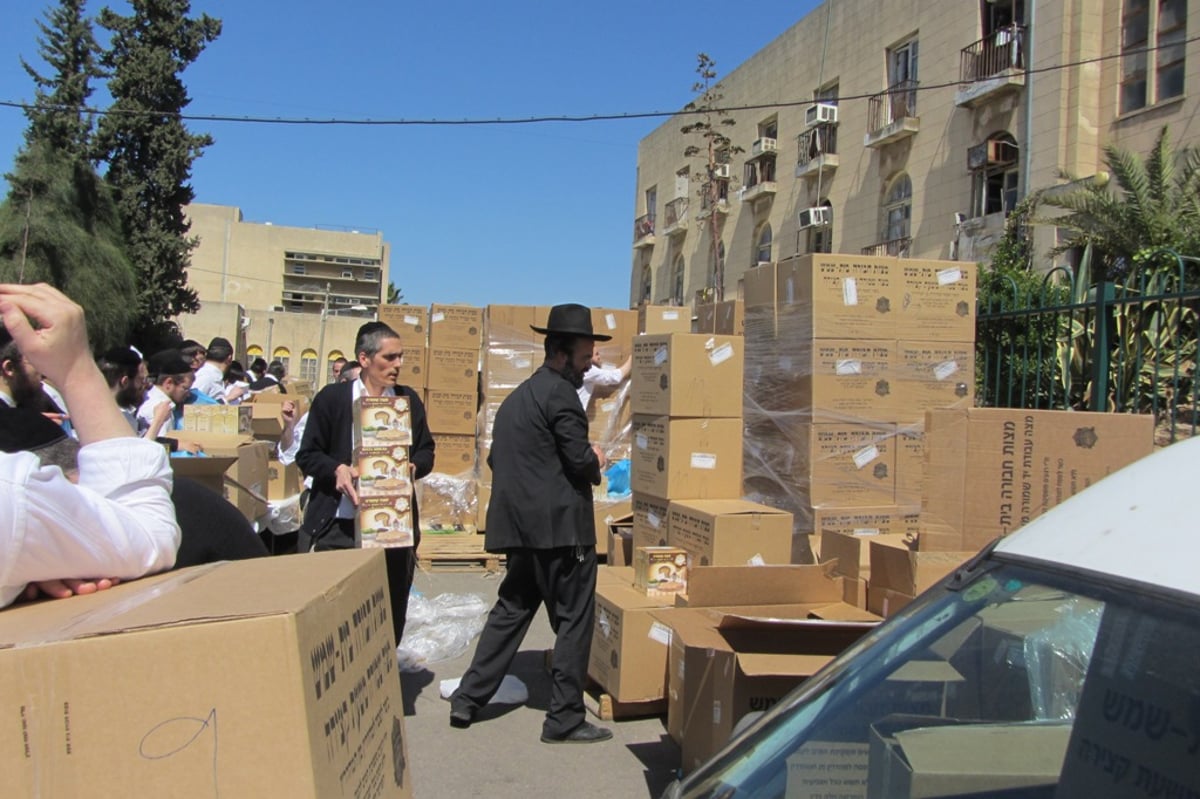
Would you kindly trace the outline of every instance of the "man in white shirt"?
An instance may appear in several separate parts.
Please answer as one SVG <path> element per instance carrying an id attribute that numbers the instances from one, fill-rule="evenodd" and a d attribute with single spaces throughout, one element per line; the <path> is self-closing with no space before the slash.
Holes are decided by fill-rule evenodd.
<path id="1" fill-rule="evenodd" d="M 178 350 L 165 350 L 150 357 L 149 366 L 150 375 L 154 382 L 137 412 L 139 426 L 142 430 L 149 427 L 155 422 L 155 410 L 164 402 L 171 402 L 174 420 L 169 429 L 182 429 L 182 414 L 185 401 L 192 386 L 195 376 Z"/>
<path id="2" fill-rule="evenodd" d="M 223 402 L 225 398 L 225 374 L 234 356 L 233 347 L 227 339 L 220 337 L 214 337 L 205 352 L 205 360 L 202 366 L 195 372 L 194 389 L 219 402 Z"/>
<path id="3" fill-rule="evenodd" d="M 632 355 L 619 367 L 604 367 L 601 363 L 599 350 L 594 348 L 590 367 L 583 375 L 583 385 L 576 390 L 585 413 L 588 411 L 592 395 L 600 388 L 610 388 L 618 386 L 628 377 L 631 371 Z"/>
<path id="4" fill-rule="evenodd" d="M 58 598 L 101 590 L 119 579 L 131 579 L 172 567 L 181 538 L 170 498 L 171 472 L 164 448 L 132 436 L 89 352 L 82 308 L 48 285 L 0 285 L 0 318 L 25 359 L 59 385 L 72 413 L 80 443 L 78 484 L 72 483 L 57 466 L 43 466 L 34 453 L 0 454 L 0 489 L 7 500 L 0 503 L 0 607 L 10 603 L 29 587 Z"/>

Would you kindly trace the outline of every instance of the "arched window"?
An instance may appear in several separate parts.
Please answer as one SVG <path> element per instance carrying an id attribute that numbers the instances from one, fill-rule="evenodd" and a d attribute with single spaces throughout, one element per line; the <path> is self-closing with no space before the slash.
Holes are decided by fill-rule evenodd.
<path id="1" fill-rule="evenodd" d="M 1011 213 L 1018 200 L 1019 150 L 1014 136 L 1002 131 L 994 134 L 981 144 L 971 148 L 968 152 L 968 163 L 972 173 L 972 197 L 971 216 L 975 217 L 998 213 L 1002 213 L 1006 216 Z"/>
<path id="2" fill-rule="evenodd" d="M 640 294 L 639 303 L 650 303 L 652 294 L 652 271 L 649 264 L 642 265 L 641 276 Z"/>
<path id="3" fill-rule="evenodd" d="M 671 292 L 671 302 L 675 305 L 682 305 L 684 297 L 685 260 L 682 254 L 678 254 L 675 259 L 672 271 Z"/>
<path id="4" fill-rule="evenodd" d="M 255 358 L 262 357 L 263 355 L 263 348 L 256 344 L 247 346 L 247 357 L 250 362 Z"/>
<path id="5" fill-rule="evenodd" d="M 302 350 L 300 366 L 300 379 L 315 384 L 317 378 L 318 366 L 318 355 L 316 351 L 311 349 Z"/>
<path id="6" fill-rule="evenodd" d="M 770 263 L 772 259 L 772 230 L 769 223 L 764 223 L 758 230 L 755 237 L 755 253 L 752 265 Z"/>
<path id="7" fill-rule="evenodd" d="M 276 347 L 272 354 L 272 360 L 279 360 L 283 365 L 286 372 L 290 373 L 290 350 L 285 347 Z"/>
<path id="8" fill-rule="evenodd" d="M 886 243 L 887 255 L 897 255 L 907 252 L 910 240 L 910 225 L 912 201 L 912 185 L 909 176 L 903 172 L 892 180 L 884 197 L 882 212 L 883 220 L 883 230 L 882 241 Z"/>

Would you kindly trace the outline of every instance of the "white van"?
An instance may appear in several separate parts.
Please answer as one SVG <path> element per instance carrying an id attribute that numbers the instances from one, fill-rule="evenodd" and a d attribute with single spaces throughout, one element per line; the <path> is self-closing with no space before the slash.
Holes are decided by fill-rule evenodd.
<path id="1" fill-rule="evenodd" d="M 863 639 L 734 738 L 712 760 L 666 790 L 664 799 L 835 799 L 927 797 L 1200 797 L 1200 514 L 1190 501 L 1200 482 L 1200 440 L 1192 439 L 1166 448 L 1110 476 L 992 546 Z"/>

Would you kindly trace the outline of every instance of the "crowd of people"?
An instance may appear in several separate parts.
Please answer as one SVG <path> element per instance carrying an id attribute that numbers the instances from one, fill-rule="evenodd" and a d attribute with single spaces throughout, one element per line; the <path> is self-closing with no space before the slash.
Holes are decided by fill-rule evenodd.
<path id="1" fill-rule="evenodd" d="M 0 505 L 0 608 L 20 600 L 88 594 L 152 573 L 206 562 L 266 555 L 268 551 L 248 520 L 220 495 L 186 478 L 172 476 L 169 456 L 204 455 L 179 434 L 188 405 L 199 403 L 238 404 L 263 391 L 286 392 L 284 364 L 259 358 L 243 369 L 229 340 L 216 336 L 206 348 L 193 340 L 146 357 L 130 346 L 91 354 L 81 307 L 48 285 L 0 285 L 0 482 L 12 500 Z M 589 309 L 578 304 L 553 307 L 546 327 L 533 329 L 546 337 L 543 366 L 505 400 L 496 415 L 489 461 L 495 478 L 486 524 L 486 549 L 507 555 L 507 573 L 469 669 L 451 703 L 450 725 L 467 728 L 496 691 L 538 608 L 545 605 L 557 639 L 551 664 L 553 691 L 541 738 L 548 743 L 586 743 L 609 739 L 612 733 L 584 721 L 583 696 L 594 611 L 596 561 L 592 487 L 600 483 L 606 456 L 589 439 L 586 413 L 595 343 L 608 338 L 593 333 Z M 334 381 L 320 390 L 302 416 L 292 400 L 279 405 L 283 426 L 277 453 L 283 463 L 296 462 L 306 477 L 306 501 L 296 549 L 301 553 L 354 547 L 358 476 L 352 461 L 352 406 L 362 396 L 405 396 L 409 403 L 413 436 L 408 462 L 414 482 L 433 470 L 435 446 L 419 392 L 397 382 L 404 352 L 400 334 L 382 322 L 362 325 L 353 346 L 356 360 L 333 363 Z M 418 508 L 413 500 L 414 545 L 385 550 L 395 641 L 401 640 L 420 538 Z M 627 363 L 610 374 L 593 373 L 598 386 L 629 375 Z"/>

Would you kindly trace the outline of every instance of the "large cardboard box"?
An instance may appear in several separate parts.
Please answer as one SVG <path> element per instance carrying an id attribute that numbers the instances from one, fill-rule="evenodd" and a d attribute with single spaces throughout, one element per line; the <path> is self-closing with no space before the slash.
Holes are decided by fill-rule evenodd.
<path id="1" fill-rule="evenodd" d="M 483 353 L 482 362 L 481 382 L 485 394 L 490 394 L 494 391 L 502 391 L 507 394 L 531 376 L 541 363 L 543 359 L 540 351 L 536 353 L 530 348 L 519 346 L 503 347 L 493 344 Z"/>
<path id="2" fill-rule="evenodd" d="M 532 330 L 532 326 L 538 324 L 535 305 L 511 305 L 491 304 L 486 307 L 486 338 L 488 349 L 519 349 L 526 352 L 531 351 L 540 343 L 540 337 Z"/>
<path id="3" fill-rule="evenodd" d="M 405 343 L 403 357 L 397 381 L 401 385 L 405 385 L 418 390 L 426 387 L 428 382 L 428 347 Z"/>
<path id="4" fill-rule="evenodd" d="M 14 721 L 0 726 L 0 757 L 8 796 L 77 796 L 97 792 L 112 796 L 345 797 L 408 797 L 413 794 L 384 558 L 379 554 L 353 550 L 216 563 L 132 581 L 92 595 L 15 606 L 0 613 L 0 715 Z"/>
<path id="5" fill-rule="evenodd" d="M 774 339 L 776 334 L 777 276 L 778 265 L 773 263 L 759 265 L 747 270 L 743 277 L 744 335 L 758 343 Z"/>
<path id="6" fill-rule="evenodd" d="M 907 331 L 918 331 L 917 336 L 923 339 L 972 343 L 975 339 L 975 319 L 978 264 L 972 262 L 958 261 L 931 261 L 905 258 L 897 260 L 896 269 L 902 300 L 898 308 L 900 325 Z"/>
<path id="7" fill-rule="evenodd" d="M 834 533 L 854 536 L 866 541 L 877 535 L 894 535 L 915 539 L 918 533 L 919 508 L 911 506 L 887 505 L 875 507 L 849 507 L 827 506 L 814 510 L 814 532 L 824 537 Z M 825 560 L 825 553 L 822 549 L 821 560 Z"/>
<path id="8" fill-rule="evenodd" d="M 633 341 L 638 334 L 638 311 L 626 309 L 592 308 L 591 312 L 594 332 L 612 337 L 610 341 L 594 343 L 602 365 L 618 367 L 631 357 Z M 538 353 L 542 352 L 540 335 L 538 341 Z"/>
<path id="9" fill-rule="evenodd" d="M 650 597 L 632 586 L 632 569 L 625 572 L 630 581 L 597 580 L 595 607 L 595 620 L 587 674 L 618 702 L 646 702 L 665 699 L 667 651 L 670 641 L 670 628 L 654 615 L 654 611 L 663 610 L 672 600 Z"/>
<path id="10" fill-rule="evenodd" d="M 284 500 L 299 494 L 303 486 L 301 472 L 295 462 L 285 465 L 272 456 L 268 461 L 267 490 L 267 499 L 273 501 Z"/>
<path id="11" fill-rule="evenodd" d="M 212 404 L 198 405 L 194 404 L 186 407 L 182 421 L 184 430 L 192 432 L 207 432 L 237 435 L 252 435 L 252 404 L 240 405 L 228 405 Z"/>
<path id="12" fill-rule="evenodd" d="M 476 429 L 476 416 L 479 394 L 475 391 L 456 391 L 440 389 L 426 389 L 425 400 L 427 422 L 432 434 L 474 435 Z"/>
<path id="13" fill-rule="evenodd" d="M 480 358 L 478 349 L 457 349 L 437 347 L 430 347 L 428 355 L 428 372 L 427 387 L 452 391 L 471 392 L 478 390 L 479 384 L 479 362 Z"/>
<path id="14" fill-rule="evenodd" d="M 795 341 L 817 338 L 848 338 L 881 339 L 895 338 L 902 295 L 900 278 L 896 271 L 897 258 L 841 254 L 811 254 L 779 263 L 777 275 L 776 321 L 778 338 Z"/>
<path id="15" fill-rule="evenodd" d="M 692 328 L 691 313 L 689 308 L 677 306 L 665 306 L 643 305 L 637 309 L 638 315 L 638 334 L 690 333 Z"/>
<path id="16" fill-rule="evenodd" d="M 842 578 L 837 575 L 830 564 L 814 565 L 716 566 L 695 568 L 690 575 L 687 595 L 676 596 L 676 607 L 722 607 L 737 606 L 818 603 L 822 604 L 841 603 L 843 596 Z"/>
<path id="17" fill-rule="evenodd" d="M 742 340 L 735 337 L 688 333 L 640 336 L 635 339 L 631 379 L 632 413 L 678 417 L 742 417 L 742 381 L 744 366 L 744 348 Z"/>
<path id="18" fill-rule="evenodd" d="M 254 437 L 277 440 L 283 431 L 281 405 L 289 401 L 294 404 L 297 421 L 307 412 L 310 402 L 304 395 L 295 393 L 283 394 L 278 392 L 268 391 L 254 395 L 248 406 L 251 410 L 251 429 Z"/>
<path id="19" fill-rule="evenodd" d="M 810 506 L 874 506 L 895 504 L 895 466 L 894 427 L 880 424 L 850 423 L 801 423 L 796 425 L 785 424 L 787 440 L 794 448 L 798 473 L 807 480 L 807 496 Z"/>
<path id="20" fill-rule="evenodd" d="M 830 531 L 822 535 L 821 544 L 820 563 L 834 563 L 836 572 L 846 578 L 868 580 L 871 574 L 871 543 L 875 541 L 885 541 L 905 547 L 906 536 L 886 533 L 867 533 L 861 535 L 838 531 Z"/>
<path id="21" fill-rule="evenodd" d="M 255 521 L 267 513 L 268 462 L 273 449 L 272 445 L 246 436 L 180 431 L 172 431 L 167 436 L 180 441 L 199 444 L 208 457 L 170 458 L 174 473 L 198 478 L 216 490 L 237 507 L 248 520 Z M 218 474 L 223 489 L 216 489 Z"/>
<path id="22" fill-rule="evenodd" d="M 662 416 L 635 416 L 632 425 L 634 443 L 631 459 L 631 488 L 636 491 L 663 498 L 736 498 L 741 496 L 742 436 L 742 419 L 672 419 Z"/>
<path id="23" fill-rule="evenodd" d="M 740 499 L 716 499 L 712 500 L 674 500 L 669 505 L 668 543 L 687 552 L 689 566 L 789 564 L 791 560 L 793 525 L 792 514 L 772 507 Z"/>
<path id="24" fill-rule="evenodd" d="M 778 363 L 780 376 L 790 376 L 790 380 L 780 385 L 794 408 L 808 411 L 813 422 L 875 421 L 889 423 L 894 422 L 903 415 L 902 399 L 899 395 L 896 341 L 886 339 L 812 339 L 793 341 L 786 348 L 780 343 Z"/>
<path id="25" fill-rule="evenodd" d="M 973 342 L 957 343 L 932 340 L 900 340 L 896 346 L 895 363 L 896 378 L 893 382 L 898 412 L 895 421 L 912 424 L 921 420 L 925 411 L 940 408 L 971 408 L 974 404 L 975 354 Z"/>
<path id="26" fill-rule="evenodd" d="M 914 597 L 919 595 L 973 557 L 975 552 L 958 551 L 914 551 L 907 541 L 891 538 L 873 537 L 870 541 L 870 582 L 873 587 L 886 588 Z"/>
<path id="27" fill-rule="evenodd" d="M 995 538 L 1009 533 L 1105 476 L 1152 452 L 1154 417 L 1147 415 L 1092 413 L 1064 411 L 976 408 L 927 411 L 925 429 L 925 469 L 920 548 L 925 549 L 978 550 Z"/>
<path id="28" fill-rule="evenodd" d="M 437 436 L 433 471 L 449 475 L 462 475 L 474 472 L 475 467 L 477 443 L 475 435 L 461 435 L 446 434 Z"/>
<path id="29" fill-rule="evenodd" d="M 743 299 L 731 299 L 717 303 L 715 311 L 715 332 L 720 335 L 731 335 L 740 336 L 744 335 L 745 321 L 745 305 Z"/>
<path id="30" fill-rule="evenodd" d="M 430 332 L 428 347 L 436 348 L 473 349 L 479 352 L 481 348 L 484 308 L 463 305 L 454 305 L 434 304 L 430 306 L 429 325 Z"/>
<path id="31" fill-rule="evenodd" d="M 632 522 L 631 533 L 634 547 L 667 546 L 669 537 L 669 500 L 659 498 L 651 495 L 635 492 L 631 497 Z"/>
<path id="32" fill-rule="evenodd" d="M 402 343 L 405 349 L 405 357 L 407 361 L 410 348 L 415 347 L 420 348 L 424 347 L 427 341 L 428 331 L 429 311 L 426 307 L 405 304 L 393 305 L 384 304 L 379 306 L 379 321 L 385 323 L 400 335 Z"/>
<path id="33" fill-rule="evenodd" d="M 921 424 L 905 425 L 898 425 L 894 439 L 896 484 L 896 503 L 900 506 L 913 509 L 914 527 L 919 518 L 925 471 L 925 439 L 923 418 Z"/>
<path id="34" fill-rule="evenodd" d="M 698 334 L 711 334 L 715 333 L 717 307 L 715 303 L 704 303 L 696 306 L 695 310 L 695 314 L 692 320 L 691 332 Z"/>

